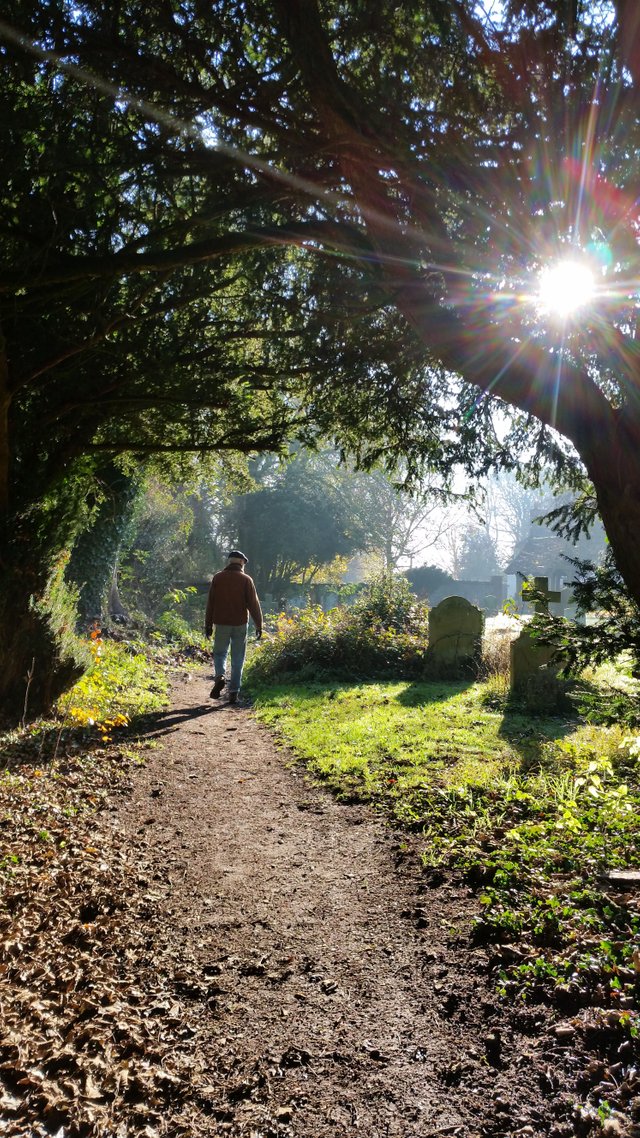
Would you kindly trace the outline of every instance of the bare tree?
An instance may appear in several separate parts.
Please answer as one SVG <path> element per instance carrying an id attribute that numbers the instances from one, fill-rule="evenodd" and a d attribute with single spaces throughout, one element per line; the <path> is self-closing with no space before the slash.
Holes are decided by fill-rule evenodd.
<path id="1" fill-rule="evenodd" d="M 452 524 L 451 515 L 446 506 L 449 496 L 440 480 L 432 476 L 423 481 L 419 489 L 408 491 L 380 470 L 370 474 L 356 474 L 356 493 L 360 496 L 363 527 L 368 535 L 370 551 L 378 553 L 386 570 L 396 570 L 403 561 L 411 569 L 427 550 L 437 545 Z"/>

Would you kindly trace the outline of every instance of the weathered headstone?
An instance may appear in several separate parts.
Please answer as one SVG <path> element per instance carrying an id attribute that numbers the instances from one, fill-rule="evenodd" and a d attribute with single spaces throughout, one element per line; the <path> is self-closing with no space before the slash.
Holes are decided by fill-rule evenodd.
<path id="1" fill-rule="evenodd" d="M 560 690 L 556 676 L 557 668 L 550 663 L 555 652 L 551 646 L 539 644 L 525 627 L 518 637 L 510 643 L 510 689 L 526 692 L 528 709 L 535 711 L 554 710 L 558 702 Z M 542 600 L 535 602 L 535 612 L 547 611 L 549 603 L 560 602 L 560 593 L 548 590 L 548 577 L 534 577 L 534 587 L 545 596 Z"/>
<path id="2" fill-rule="evenodd" d="M 554 714 L 561 705 L 564 689 L 557 676 L 558 667 L 552 664 L 548 664 L 543 666 L 536 672 L 527 678 L 525 690 L 525 701 L 528 712 L 535 714 Z"/>
<path id="3" fill-rule="evenodd" d="M 480 659 L 481 654 L 484 619 L 483 613 L 478 608 L 462 597 L 452 596 L 445 599 L 429 611 L 429 644 L 426 656 L 426 668 L 429 674 L 444 676 L 456 676 L 472 671 Z"/>

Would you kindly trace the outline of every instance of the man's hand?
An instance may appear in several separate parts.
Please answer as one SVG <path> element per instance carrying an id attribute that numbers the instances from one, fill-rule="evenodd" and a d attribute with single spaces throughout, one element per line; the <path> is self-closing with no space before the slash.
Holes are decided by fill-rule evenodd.
<path id="1" fill-rule="evenodd" d="M 212 634 L 212 630 L 210 627 L 209 629 L 205 628 L 204 633 L 206 639 L 210 638 Z"/>
<path id="2" fill-rule="evenodd" d="M 262 638 L 263 630 L 261 629 L 256 629 L 256 640 L 260 640 Z"/>

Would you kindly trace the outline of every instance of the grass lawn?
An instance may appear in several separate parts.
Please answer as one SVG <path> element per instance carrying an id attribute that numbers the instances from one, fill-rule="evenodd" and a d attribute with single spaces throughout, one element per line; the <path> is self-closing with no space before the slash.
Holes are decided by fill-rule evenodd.
<path id="1" fill-rule="evenodd" d="M 450 681 L 435 683 L 365 683 L 357 685 L 291 685 L 262 689 L 257 701 L 258 716 L 277 730 L 305 761 L 341 794 L 354 792 L 367 797 L 388 796 L 403 800 L 402 812 L 427 788 L 454 790 L 491 787 L 499 778 L 507 778 L 540 760 L 546 743 L 572 733 L 577 725 L 556 719 L 534 720 L 518 712 L 505 716 L 483 704 L 484 685 Z M 415 820 L 424 820 L 418 807 Z"/>
<path id="2" fill-rule="evenodd" d="M 339 796 L 367 801 L 424 836 L 423 861 L 428 867 L 453 866 L 478 888 L 484 914 L 474 927 L 475 940 L 519 944 L 518 963 L 506 963 L 499 976 L 499 989 L 515 998 L 562 998 L 568 1008 L 598 1003 L 620 1009 L 621 1030 L 637 1034 L 636 1012 L 627 1001 L 634 982 L 633 949 L 640 935 L 640 915 L 633 899 L 611 897 L 601 878 L 608 869 L 640 865 L 640 784 L 638 735 L 620 726 L 587 724 L 574 713 L 563 717 L 531 717 L 518 707 L 495 709 L 490 683 L 410 682 L 282 684 L 255 688 L 256 715 L 272 727 L 310 769 Z"/>

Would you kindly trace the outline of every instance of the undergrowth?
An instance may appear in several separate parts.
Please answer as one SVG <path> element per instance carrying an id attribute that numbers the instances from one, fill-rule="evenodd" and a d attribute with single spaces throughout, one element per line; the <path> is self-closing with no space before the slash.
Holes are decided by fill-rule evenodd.
<path id="1" fill-rule="evenodd" d="M 58 701 L 56 712 L 63 725 L 92 728 L 107 737 L 114 728 L 127 726 L 134 718 L 162 708 L 167 702 L 168 679 L 158 660 L 139 642 L 121 643 L 103 639 L 98 627 L 93 628 L 88 643 L 92 661 L 87 673 Z"/>
<path id="2" fill-rule="evenodd" d="M 280 613 L 251 665 L 254 679 L 266 682 L 294 673 L 298 678 L 321 679 L 332 674 L 347 678 L 394 674 L 400 676 L 418 675 L 422 673 L 427 642 L 427 607 L 412 595 L 406 579 L 384 574 L 372 582 L 351 607 L 341 607 L 325 612 L 318 606 L 311 606 L 289 614 Z"/>

